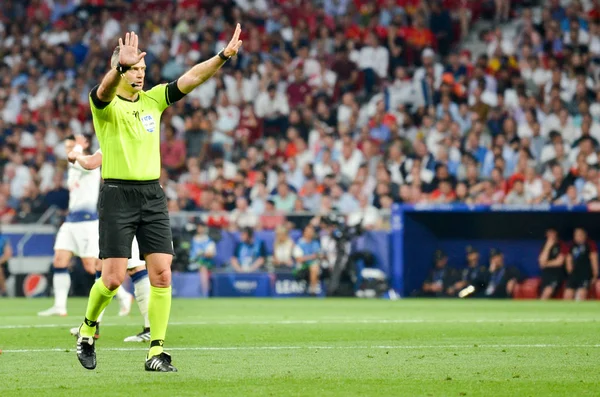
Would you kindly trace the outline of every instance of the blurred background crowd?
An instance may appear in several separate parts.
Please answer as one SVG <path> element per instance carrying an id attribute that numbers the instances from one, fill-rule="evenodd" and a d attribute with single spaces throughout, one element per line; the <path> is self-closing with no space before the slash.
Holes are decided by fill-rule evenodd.
<path id="1" fill-rule="evenodd" d="M 161 130 L 163 170 L 161 178 L 172 211 L 199 211 L 207 214 L 202 220 L 211 227 L 273 229 L 290 213 L 328 214 L 334 209 L 368 229 L 389 228 L 388 212 L 393 203 L 563 204 L 572 205 L 598 200 L 600 193 L 598 145 L 600 138 L 600 1 L 452 0 L 212 0 L 45 0 L 7 1 L 0 3 L 0 223 L 35 223 L 48 208 L 67 209 L 65 136 L 93 132 L 87 94 L 107 71 L 110 54 L 122 32 L 134 30 L 140 35 L 140 45 L 147 54 L 146 88 L 175 79 L 191 66 L 216 54 L 230 37 L 236 22 L 242 22 L 243 51 L 213 78 L 163 113 Z M 474 30 L 473 22 L 486 21 L 485 28 Z"/>

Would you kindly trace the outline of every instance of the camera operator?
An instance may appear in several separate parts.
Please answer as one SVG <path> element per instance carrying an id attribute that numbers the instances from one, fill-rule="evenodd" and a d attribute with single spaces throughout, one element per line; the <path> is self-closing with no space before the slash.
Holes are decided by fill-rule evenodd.
<path id="1" fill-rule="evenodd" d="M 335 223 L 330 220 L 330 216 L 322 216 L 319 220 L 320 229 L 321 231 L 320 235 L 321 255 L 321 266 L 327 273 L 334 266 L 338 253 L 337 241 L 332 237 L 336 227 Z"/>
<path id="2" fill-rule="evenodd" d="M 333 214 L 321 217 L 321 227 L 323 234 L 321 238 L 322 256 L 323 260 L 322 264 L 324 276 L 327 286 L 327 295 L 344 296 L 354 296 L 355 291 L 356 271 L 350 258 L 352 246 L 352 241 L 357 237 L 363 234 L 362 226 L 362 222 L 358 222 L 356 226 L 347 226 L 344 216 Z"/>
<path id="3" fill-rule="evenodd" d="M 304 229 L 302 237 L 297 242 L 293 250 L 297 268 L 296 269 L 296 277 L 300 279 L 308 279 L 309 287 L 308 294 L 315 296 L 319 293 L 319 288 L 320 263 L 319 259 L 321 255 L 321 247 L 318 240 L 315 238 L 316 234 L 314 228 L 308 224 Z"/>

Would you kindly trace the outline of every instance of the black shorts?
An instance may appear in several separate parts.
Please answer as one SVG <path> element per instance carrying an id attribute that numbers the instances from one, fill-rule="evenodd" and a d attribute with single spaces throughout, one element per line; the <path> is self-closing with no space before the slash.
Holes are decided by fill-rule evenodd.
<path id="1" fill-rule="evenodd" d="M 569 277 L 566 284 L 566 288 L 576 290 L 582 288 L 587 289 L 590 287 L 591 277 L 592 276 L 586 275 L 571 274 Z"/>
<path id="2" fill-rule="evenodd" d="M 0 272 L 2 272 L 5 280 L 9 278 L 10 276 L 10 274 L 8 262 L 4 263 L 5 264 L 0 265 Z"/>
<path id="3" fill-rule="evenodd" d="M 99 222 L 99 255 L 100 259 L 113 258 L 131 258 L 131 252 L 133 237 L 136 236 L 139 245 L 140 259 L 144 260 L 145 255 L 156 253 L 174 254 L 171 229 L 166 196 L 158 181 L 127 181 L 107 179 L 101 187 L 98 204 Z"/>
<path id="4" fill-rule="evenodd" d="M 564 280 L 565 276 L 565 271 L 561 266 L 556 268 L 546 268 L 542 269 L 541 276 L 541 284 L 540 288 L 543 290 L 547 287 L 551 287 L 555 293 L 559 287 Z"/>

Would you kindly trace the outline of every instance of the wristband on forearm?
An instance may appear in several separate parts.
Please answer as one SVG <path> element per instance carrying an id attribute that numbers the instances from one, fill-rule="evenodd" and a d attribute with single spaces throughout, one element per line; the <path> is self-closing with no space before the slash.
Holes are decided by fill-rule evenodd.
<path id="1" fill-rule="evenodd" d="M 222 49 L 218 54 L 218 55 L 222 60 L 226 61 L 230 59 L 232 57 L 229 57 L 225 56 L 224 51 L 224 49 Z"/>
<path id="2" fill-rule="evenodd" d="M 116 69 L 119 74 L 123 74 L 124 73 L 130 69 L 132 68 L 129 66 L 121 65 L 123 64 L 119 63 L 118 64 Z"/>

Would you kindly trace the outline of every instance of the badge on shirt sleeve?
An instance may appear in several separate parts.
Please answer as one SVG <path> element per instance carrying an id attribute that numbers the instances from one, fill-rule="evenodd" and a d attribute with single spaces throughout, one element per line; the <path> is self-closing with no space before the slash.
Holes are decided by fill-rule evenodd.
<path id="1" fill-rule="evenodd" d="M 155 121 L 152 115 L 146 115 L 142 116 L 141 121 L 143 125 L 147 132 L 151 133 L 155 131 L 156 125 Z"/>

